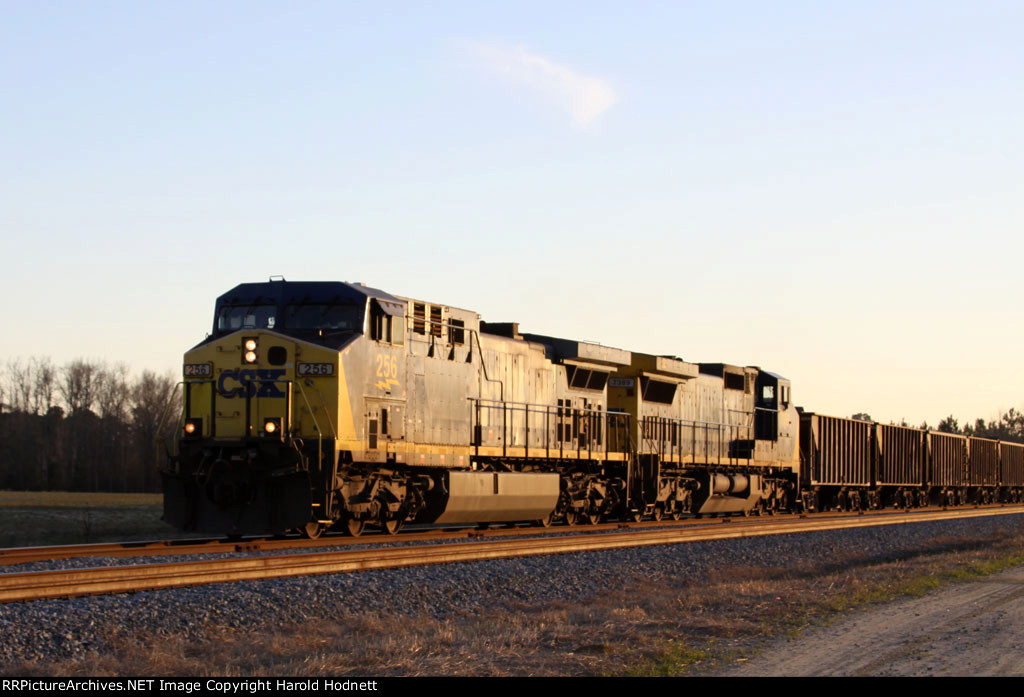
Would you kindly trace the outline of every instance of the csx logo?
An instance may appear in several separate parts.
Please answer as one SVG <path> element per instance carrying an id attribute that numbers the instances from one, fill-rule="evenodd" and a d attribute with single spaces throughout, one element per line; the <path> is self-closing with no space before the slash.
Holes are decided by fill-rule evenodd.
<path id="1" fill-rule="evenodd" d="M 224 371 L 218 379 L 217 388 L 219 394 L 225 398 L 254 397 L 282 398 L 286 396 L 274 381 L 282 378 L 286 371 L 282 369 L 245 369 Z"/>

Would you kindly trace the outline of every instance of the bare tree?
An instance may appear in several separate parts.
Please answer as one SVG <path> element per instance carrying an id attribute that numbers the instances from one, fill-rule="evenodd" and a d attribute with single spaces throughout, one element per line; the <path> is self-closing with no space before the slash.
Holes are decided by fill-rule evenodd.
<path id="1" fill-rule="evenodd" d="M 156 456 L 158 439 L 172 432 L 177 423 L 177 417 L 181 410 L 180 403 L 180 396 L 176 390 L 177 380 L 171 375 L 159 376 L 150 371 L 145 371 L 132 387 L 131 399 L 132 426 L 135 436 L 135 451 L 140 460 L 139 472 L 143 475 L 143 486 L 147 488 L 156 486 Z M 165 422 L 161 430 L 160 424 L 166 413 L 169 424 Z"/>
<path id="2" fill-rule="evenodd" d="M 109 490 L 119 489 L 125 492 L 128 488 L 128 476 L 132 461 L 129 424 L 131 393 L 128 368 L 123 362 L 101 370 L 96 402 L 103 438 L 100 445 L 103 462 L 102 472 L 106 481 L 105 488 Z M 98 489 L 101 470 L 97 469 L 94 473 L 94 480 Z"/>
<path id="3" fill-rule="evenodd" d="M 5 371 L 7 380 L 8 402 L 10 409 L 14 411 L 28 412 L 30 407 L 30 400 L 32 389 L 31 367 L 22 363 L 20 359 L 9 359 Z"/>
<path id="4" fill-rule="evenodd" d="M 56 388 L 56 370 L 48 357 L 32 359 L 31 368 L 33 375 L 32 412 L 36 414 L 47 414 L 54 405 L 54 399 Z"/>
<path id="5" fill-rule="evenodd" d="M 98 386 L 96 390 L 96 404 L 99 416 L 104 419 L 127 420 L 130 397 L 130 390 L 128 380 L 128 367 L 123 363 L 119 363 L 111 368 L 105 368 L 100 371 L 98 377 Z"/>
<path id="6" fill-rule="evenodd" d="M 59 386 L 59 391 L 71 416 L 84 411 L 90 411 L 96 398 L 99 385 L 98 375 L 101 367 L 82 359 L 78 359 L 61 369 L 61 380 Z"/>

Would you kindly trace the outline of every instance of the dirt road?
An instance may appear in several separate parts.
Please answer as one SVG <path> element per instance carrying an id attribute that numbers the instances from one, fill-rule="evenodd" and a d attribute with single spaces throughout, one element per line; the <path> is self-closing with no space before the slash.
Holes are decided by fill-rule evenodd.
<path id="1" fill-rule="evenodd" d="M 957 584 L 920 598 L 903 599 L 839 620 L 828 626 L 806 631 L 797 639 L 781 640 L 753 659 L 727 667 L 718 675 L 739 676 L 1024 676 L 1024 567 L 1017 567 L 979 581 Z"/>

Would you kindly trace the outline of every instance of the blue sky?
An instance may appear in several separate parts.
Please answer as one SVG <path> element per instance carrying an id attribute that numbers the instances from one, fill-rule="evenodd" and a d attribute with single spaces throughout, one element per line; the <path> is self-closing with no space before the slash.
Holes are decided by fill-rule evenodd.
<path id="1" fill-rule="evenodd" d="M 0 357 L 98 358 L 161 371 L 179 371 L 181 352 L 208 332 L 214 297 L 235 284 L 283 273 L 289 280 L 348 280 L 479 311 L 485 319 L 519 321 L 524 329 L 699 360 L 761 365 L 793 379 L 795 401 L 819 412 L 936 422 L 950 412 L 965 420 L 1024 405 L 1024 374 L 1015 366 L 1024 346 L 1021 310 L 1024 52 L 1020 43 L 1021 2 L 821 2 L 613 3 L 71 2 L 0 2 L 0 223 L 6 252 L 0 290 L 8 300 Z"/>

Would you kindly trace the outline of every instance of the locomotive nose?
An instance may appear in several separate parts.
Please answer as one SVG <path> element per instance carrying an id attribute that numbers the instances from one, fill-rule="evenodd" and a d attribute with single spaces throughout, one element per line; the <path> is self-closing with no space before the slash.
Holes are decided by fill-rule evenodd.
<path id="1" fill-rule="evenodd" d="M 248 486 L 240 482 L 220 481 L 213 484 L 208 491 L 208 497 L 212 503 L 222 508 L 230 508 L 248 501 L 249 495 Z"/>
<path id="2" fill-rule="evenodd" d="M 227 509 L 246 503 L 250 499 L 249 475 L 245 467 L 239 467 L 224 459 L 219 459 L 214 462 L 208 475 L 206 490 L 207 499 L 221 509 Z"/>

